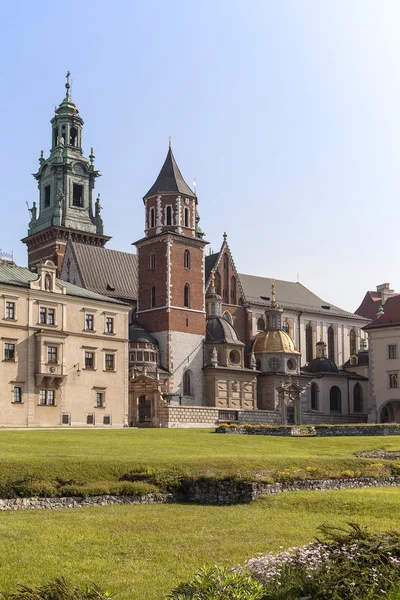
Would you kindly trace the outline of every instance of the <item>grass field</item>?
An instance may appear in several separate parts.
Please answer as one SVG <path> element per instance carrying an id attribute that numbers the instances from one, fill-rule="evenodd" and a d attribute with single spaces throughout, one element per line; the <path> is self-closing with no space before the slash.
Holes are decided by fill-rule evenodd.
<path id="1" fill-rule="evenodd" d="M 15 588 L 17 582 L 23 584 L 36 584 L 61 575 L 78 582 L 94 581 L 117 593 L 120 599 L 154 600 L 165 598 L 166 594 L 179 580 L 190 578 L 199 566 L 214 563 L 235 565 L 261 553 L 293 545 L 301 545 L 312 540 L 319 524 L 327 522 L 334 524 L 356 521 L 374 530 L 385 530 L 397 527 L 400 508 L 400 489 L 379 489 L 308 492 L 298 492 L 265 498 L 250 505 L 227 507 L 210 507 L 187 505 L 152 505 L 104 507 L 85 509 L 69 509 L 43 512 L 31 511 L 0 514 L 0 590 Z"/>
<path id="2" fill-rule="evenodd" d="M 158 470 L 177 471 L 186 475 L 235 476 L 254 478 L 256 473 L 287 470 L 309 469 L 313 477 L 337 476 L 346 473 L 362 474 L 372 468 L 377 476 L 387 474 L 382 461 L 354 457 L 354 451 L 375 449 L 400 450 L 400 437 L 296 438 L 279 438 L 264 436 L 247 436 L 216 434 L 209 430 L 165 429 L 151 429 L 135 430 L 124 430 L 0 431 L 0 483 L 31 477 L 51 481 L 58 477 L 80 481 L 96 481 L 115 480 L 128 471 L 138 467 L 151 467 Z"/>

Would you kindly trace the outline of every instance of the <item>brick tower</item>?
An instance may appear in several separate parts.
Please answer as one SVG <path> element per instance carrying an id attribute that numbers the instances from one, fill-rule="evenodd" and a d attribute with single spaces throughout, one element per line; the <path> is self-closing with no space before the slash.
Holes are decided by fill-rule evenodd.
<path id="1" fill-rule="evenodd" d="M 60 274 L 64 255 L 68 239 L 91 245 L 102 246 L 111 238 L 103 235 L 103 222 L 100 215 L 101 207 L 98 197 L 93 211 L 93 192 L 96 178 L 101 175 L 94 167 L 93 147 L 89 159 L 83 157 L 82 142 L 83 121 L 76 106 L 70 96 L 69 73 L 67 73 L 66 95 L 59 107 L 55 109 L 55 115 L 51 121 L 52 127 L 52 145 L 49 158 L 45 159 L 41 151 L 39 171 L 33 175 L 38 182 L 39 194 L 39 207 L 35 201 L 30 209 L 31 215 L 27 237 L 22 240 L 28 246 L 28 267 L 32 268 L 39 262 L 49 259 L 56 264 L 58 277 Z"/>
<path id="2" fill-rule="evenodd" d="M 203 342 L 205 335 L 204 248 L 207 243 L 203 239 L 203 234 L 198 226 L 197 197 L 185 182 L 169 146 L 167 157 L 155 183 L 144 197 L 145 215 L 145 237 L 134 243 L 138 248 L 139 275 L 138 319 L 141 325 L 159 341 L 161 365 L 171 373 L 168 391 L 180 394 L 184 404 L 198 405 L 203 403 Z"/>

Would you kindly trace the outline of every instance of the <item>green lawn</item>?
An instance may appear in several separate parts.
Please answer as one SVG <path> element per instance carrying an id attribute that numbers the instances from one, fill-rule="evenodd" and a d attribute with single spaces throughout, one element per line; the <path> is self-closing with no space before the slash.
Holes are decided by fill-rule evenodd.
<path id="1" fill-rule="evenodd" d="M 261 436 L 216 434 L 209 430 L 167 429 L 147 429 L 139 430 L 125 429 L 107 431 L 91 430 L 0 431 L 0 482 L 32 476 L 46 480 L 52 480 L 57 477 L 88 481 L 115 480 L 130 469 L 143 466 L 170 471 L 177 470 L 189 475 L 237 475 L 253 478 L 256 473 L 272 470 L 316 468 L 313 476 L 335 476 L 349 470 L 357 472 L 381 461 L 353 457 L 354 451 L 374 449 L 400 450 L 400 437 L 296 438 L 281 438 Z"/>
<path id="2" fill-rule="evenodd" d="M 281 495 L 260 500 L 252 504 L 230 507 L 210 507 L 187 505 L 154 505 L 107 507 L 50 511 L 25 511 L 0 514 L 0 590 L 13 589 L 17 583 L 33 585 L 61 575 L 80 583 L 94 581 L 118 594 L 121 599 L 154 600 L 164 598 L 166 594 L 179 580 L 190 578 L 198 567 L 215 562 L 226 565 L 235 565 L 261 553 L 293 545 L 301 545 L 312 540 L 319 524 L 326 522 L 337 524 L 355 520 L 375 530 L 385 530 L 397 527 L 400 508 L 400 489 L 379 488 L 362 490 L 299 492 Z"/>

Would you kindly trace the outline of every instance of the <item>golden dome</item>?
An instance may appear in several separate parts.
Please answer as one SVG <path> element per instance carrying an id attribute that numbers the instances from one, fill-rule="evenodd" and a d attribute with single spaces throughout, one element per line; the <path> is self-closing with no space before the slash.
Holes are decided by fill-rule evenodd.
<path id="1" fill-rule="evenodd" d="M 297 350 L 294 342 L 288 333 L 282 330 L 268 330 L 260 333 L 256 338 L 253 347 L 254 354 L 271 353 L 282 353 L 301 354 Z"/>

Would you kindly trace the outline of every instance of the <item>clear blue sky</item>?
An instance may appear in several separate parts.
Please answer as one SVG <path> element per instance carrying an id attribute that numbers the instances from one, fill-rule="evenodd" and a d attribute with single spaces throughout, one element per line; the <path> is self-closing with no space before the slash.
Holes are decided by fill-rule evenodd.
<path id="1" fill-rule="evenodd" d="M 400 3 L 396 0 L 217 0 L 75 1 L 60 3 L 45 0 L 39 3 L 19 1 L 2 5 L 2 35 L 0 39 L 1 113 L 1 211 L 0 248 L 13 251 L 17 263 L 26 265 L 26 250 L 19 240 L 26 234 L 29 217 L 25 203 L 38 200 L 37 184 L 30 174 L 36 172 L 41 148 L 48 154 L 51 140 L 50 122 L 54 108 L 63 99 L 66 70 L 72 71 L 72 95 L 85 122 L 83 145 L 86 155 L 95 147 L 96 163 L 102 174 L 95 191 L 101 193 L 106 234 L 113 236 L 110 247 L 130 252 L 132 242 L 142 236 L 144 223 L 142 197 L 154 181 L 163 162 L 171 135 L 175 157 L 189 185 L 196 176 L 202 229 L 214 250 L 219 248 L 225 230 L 239 272 L 291 280 L 297 279 L 327 301 L 354 311 L 367 289 L 388 280 L 400 293 L 398 230 L 400 221 Z"/>

